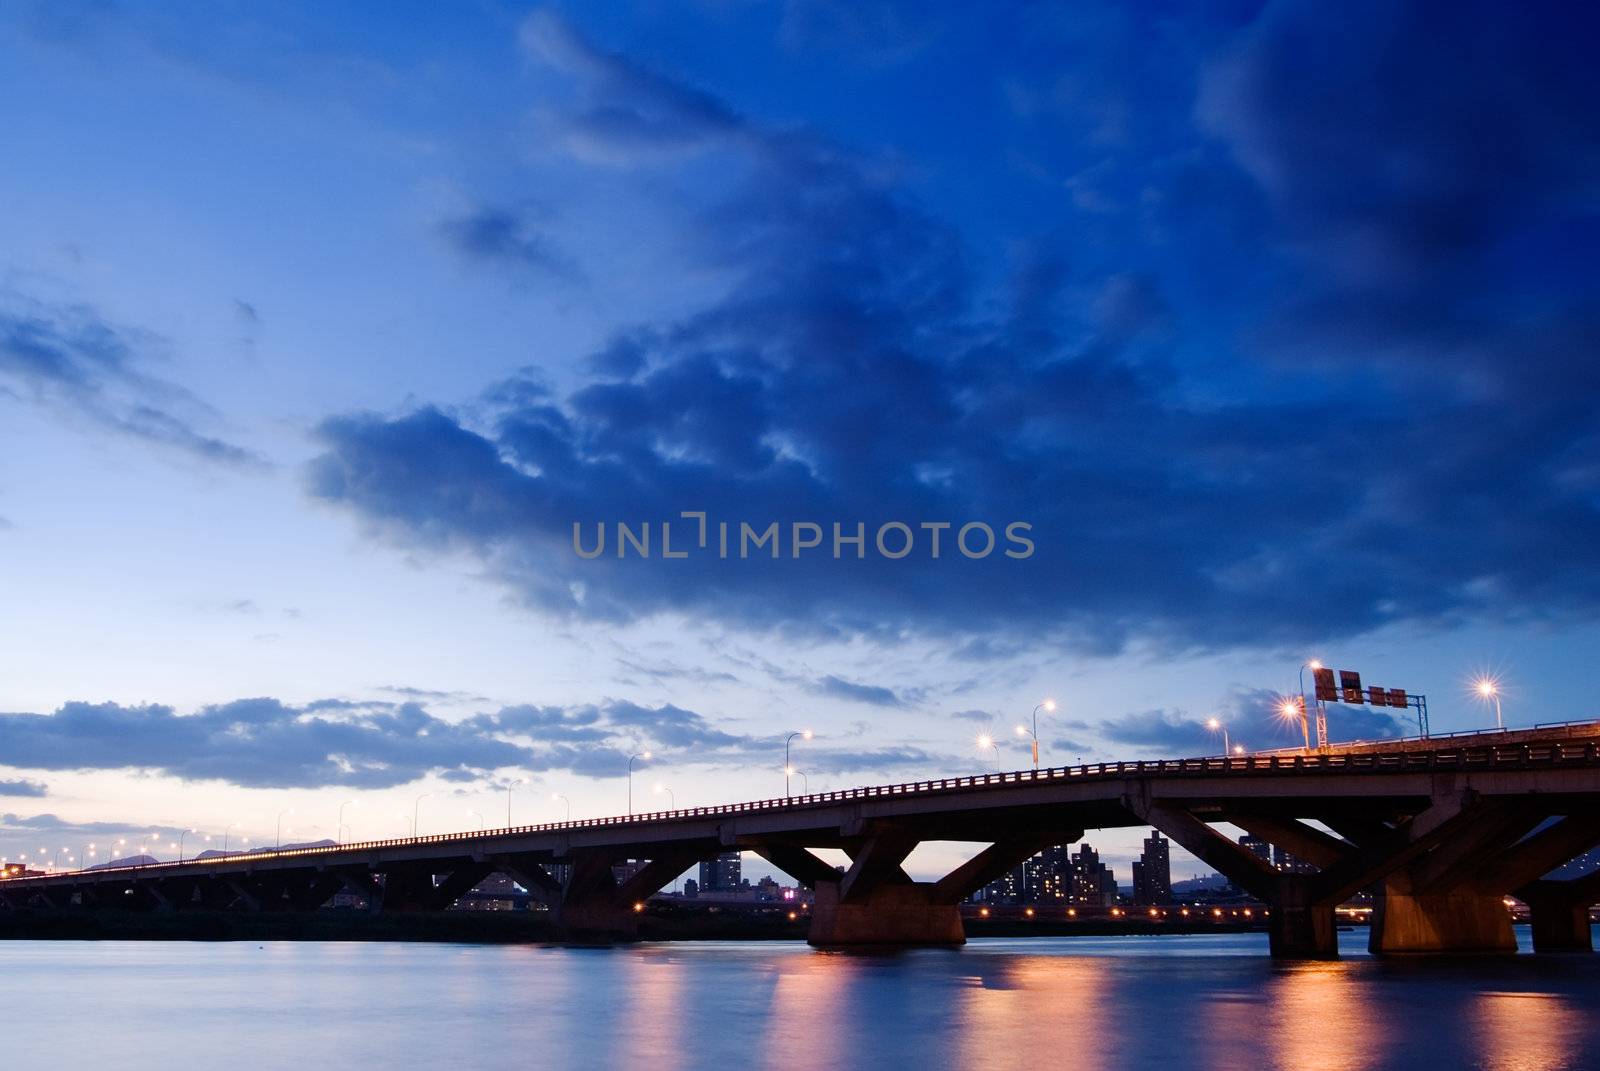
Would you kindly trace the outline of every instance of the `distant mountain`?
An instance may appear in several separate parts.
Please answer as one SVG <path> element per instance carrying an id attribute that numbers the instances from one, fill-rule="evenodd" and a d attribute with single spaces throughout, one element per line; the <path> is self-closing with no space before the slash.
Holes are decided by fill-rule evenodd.
<path id="1" fill-rule="evenodd" d="M 122 867 L 136 866 L 152 864 L 159 861 L 155 857 L 147 855 L 138 855 L 114 860 L 84 868 L 90 871 Z"/>
<path id="2" fill-rule="evenodd" d="M 1172 889 L 1174 895 L 1213 891 L 1229 884 L 1227 879 L 1219 874 L 1210 874 L 1173 882 Z"/>

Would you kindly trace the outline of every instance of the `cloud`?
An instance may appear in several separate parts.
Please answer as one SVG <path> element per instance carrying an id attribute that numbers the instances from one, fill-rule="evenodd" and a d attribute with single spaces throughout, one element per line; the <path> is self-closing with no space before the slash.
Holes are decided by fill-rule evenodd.
<path id="1" fill-rule="evenodd" d="M 48 786 L 40 782 L 29 780 L 0 780 L 0 796 L 25 797 L 41 798 L 48 795 Z"/>
<path id="2" fill-rule="evenodd" d="M 645 170 L 715 166 L 726 180 L 696 187 L 685 267 L 731 280 L 719 296 L 674 318 L 626 325 L 589 357 L 589 374 L 568 390 L 516 376 L 466 407 L 336 415 L 321 424 L 307 488 L 400 548 L 465 553 L 531 608 L 558 618 L 614 624 L 661 617 L 803 638 L 936 639 L 977 660 L 1036 645 L 1100 654 L 1322 643 L 1402 623 L 1449 627 L 1476 619 L 1586 621 L 1600 606 L 1600 418 L 1586 399 L 1600 323 L 1596 276 L 1583 259 L 1537 271 L 1542 219 L 1581 224 L 1582 170 L 1556 159 L 1574 113 L 1563 97 L 1590 85 L 1575 61 L 1516 90 L 1528 115 L 1547 94 L 1555 111 L 1529 134 L 1546 141 L 1468 184 L 1510 183 L 1506 209 L 1483 237 L 1407 235 L 1407 221 L 1474 211 L 1484 198 L 1451 185 L 1467 136 L 1421 131 L 1410 167 L 1403 126 L 1384 120 L 1372 162 L 1359 162 L 1364 124 L 1343 121 L 1294 62 L 1329 15 L 1290 3 L 1236 32 L 1233 17 L 1195 39 L 1229 41 L 1200 72 L 1194 44 L 1177 51 L 1193 84 L 1188 95 L 1164 82 L 1157 118 L 1095 128 L 1144 208 L 1125 232 L 1168 259 L 1140 267 L 1076 268 L 1065 238 L 1045 236 L 1020 248 L 1011 279 L 980 278 L 973 248 L 915 198 L 895 161 L 843 149 L 809 130 L 756 122 L 723 100 L 595 46 L 552 14 L 525 23 L 523 45 L 573 82 L 576 103 L 546 116 L 577 161 Z M 1431 48 L 1424 26 L 1407 16 L 1369 45 L 1338 29 L 1337 84 L 1370 78 L 1362 100 L 1393 101 L 1399 115 L 1426 118 L 1432 96 L 1467 114 L 1477 93 L 1467 77 L 1412 79 L 1408 65 L 1371 62 L 1382 41 Z M 680 511 L 705 510 L 713 524 L 817 522 L 831 543 L 805 556 L 661 559 L 660 524 L 673 519 L 676 548 L 697 534 Z M 965 558 L 946 541 L 937 560 L 921 523 L 1030 523 L 1031 556 Z M 656 556 L 578 558 L 571 532 L 620 521 L 655 525 Z M 878 554 L 871 534 L 893 520 L 916 528 L 917 552 L 899 561 Z M 1193 278 L 1227 280 L 1224 313 L 1181 300 Z M 1374 257 L 1324 257 L 1329 245 L 1369 229 L 1380 236 Z M 866 530 L 867 554 L 831 556 L 832 523 Z M 1417 177 L 1407 196 L 1370 198 L 1394 172 Z M 1390 251 L 1409 258 L 1411 279 L 1392 286 Z M 1519 31 L 1489 54 L 1532 47 Z M 1419 363 L 1473 375 L 1411 375 Z M 1382 20 L 1388 7 L 1366 5 L 1357 24 Z M 1518 297 L 1485 327 L 1502 290 Z"/>
<path id="3" fill-rule="evenodd" d="M 845 680 L 833 675 L 827 675 L 809 686 L 816 694 L 875 706 L 896 707 L 903 705 L 900 696 L 894 691 L 887 687 L 857 683 Z"/>
<path id="4" fill-rule="evenodd" d="M 0 391 L 88 421 L 107 430 L 212 463 L 243 468 L 262 467 L 262 459 L 246 449 L 199 431 L 196 419 L 209 419 L 212 414 L 203 404 L 181 388 L 154 377 L 144 370 L 159 348 L 157 340 L 145 332 L 113 324 L 85 305 L 53 305 L 0 291 Z"/>
<path id="5" fill-rule="evenodd" d="M 189 715 L 167 706 L 67 703 L 52 714 L 0 713 L 0 750 L 8 764 L 27 771 L 143 770 L 191 781 L 216 781 L 249 788 L 294 788 L 338 785 L 374 789 L 409 783 L 430 775 L 452 782 L 492 781 L 497 770 L 564 771 L 580 776 L 614 778 L 632 755 L 649 749 L 683 764 L 742 767 L 771 755 L 775 742 L 726 730 L 704 714 L 669 703 L 653 706 L 620 699 L 566 706 L 519 704 L 448 720 L 429 713 L 420 703 L 323 699 L 295 707 L 272 698 L 252 698 L 206 706 Z M 884 756 L 865 752 L 855 767 L 842 752 L 829 760 L 829 770 L 881 771 Z M 42 795 L 46 787 L 31 781 L 1 782 L 0 794 Z"/>
<path id="6" fill-rule="evenodd" d="M 540 232 L 533 212 L 527 209 L 481 207 L 464 215 L 445 220 L 440 225 L 440 231 L 452 248 L 469 259 L 536 271 L 562 277 L 573 277 L 578 271 L 570 258 L 561 253 L 551 240 Z"/>
<path id="7" fill-rule="evenodd" d="M 1206 726 L 1212 716 L 1227 728 L 1230 742 L 1254 751 L 1297 746 L 1303 739 L 1298 719 L 1287 721 L 1279 714 L 1283 696 L 1274 692 L 1256 689 L 1235 691 L 1215 713 L 1196 715 L 1183 710 L 1155 709 L 1131 713 L 1105 721 L 1097 728 L 1106 739 L 1162 757 L 1179 757 L 1222 753 L 1222 733 Z M 1397 738 L 1414 728 L 1394 714 L 1385 709 L 1332 704 L 1329 715 L 1329 737 L 1335 742 Z"/>

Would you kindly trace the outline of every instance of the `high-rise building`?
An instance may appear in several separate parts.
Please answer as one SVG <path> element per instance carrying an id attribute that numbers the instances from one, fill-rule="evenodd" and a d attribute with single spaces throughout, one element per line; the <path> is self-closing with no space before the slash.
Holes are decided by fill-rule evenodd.
<path id="1" fill-rule="evenodd" d="M 1118 902 L 1119 894 L 1113 872 L 1100 861 L 1098 853 L 1087 843 L 1080 845 L 1078 853 L 1072 857 L 1072 870 L 1073 888 L 1071 898 L 1073 902 L 1089 906 L 1109 906 Z"/>
<path id="2" fill-rule="evenodd" d="M 1029 903 L 1063 903 L 1071 900 L 1074 887 L 1070 849 L 1066 846 L 1059 845 L 1046 848 L 1028 860 L 1023 867 L 1024 876 L 1023 899 Z"/>
<path id="3" fill-rule="evenodd" d="M 1272 866 L 1272 846 L 1265 840 L 1248 834 L 1240 837 L 1239 845 L 1258 857 L 1267 866 Z"/>
<path id="4" fill-rule="evenodd" d="M 1146 905 L 1168 904 L 1172 899 L 1170 872 L 1170 842 L 1157 831 L 1152 831 L 1151 836 L 1145 839 L 1140 859 L 1133 864 L 1133 896 L 1135 904 Z"/>
<path id="5" fill-rule="evenodd" d="M 713 859 L 701 863 L 699 870 L 699 893 L 724 892 L 731 893 L 739 890 L 741 882 L 741 853 L 736 851 L 721 853 Z"/>
<path id="6" fill-rule="evenodd" d="M 977 898 L 988 904 L 1013 904 L 1021 902 L 1025 883 L 1025 875 L 1026 863 L 1008 871 L 999 878 L 983 887 Z"/>
<path id="7" fill-rule="evenodd" d="M 1317 868 L 1286 851 L 1280 846 L 1274 845 L 1272 851 L 1272 864 L 1277 871 L 1288 873 L 1317 873 Z"/>

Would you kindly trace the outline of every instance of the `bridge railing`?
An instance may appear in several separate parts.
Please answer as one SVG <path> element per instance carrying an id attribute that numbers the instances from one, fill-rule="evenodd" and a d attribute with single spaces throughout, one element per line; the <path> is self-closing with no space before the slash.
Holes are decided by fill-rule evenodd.
<path id="1" fill-rule="evenodd" d="M 260 849 L 220 854 L 181 862 L 159 862 L 67 872 L 63 874 L 6 879 L 6 883 L 148 872 L 154 869 L 235 864 L 239 862 L 367 852 L 435 844 L 467 844 L 501 837 L 559 832 L 819 807 L 846 801 L 906 795 L 993 788 L 1066 780 L 1090 780 L 1134 776 L 1284 775 L 1320 772 L 1389 772 L 1398 770 L 1513 768 L 1600 764 L 1600 744 L 1593 737 L 1582 743 L 1563 741 L 1432 749 L 1425 751 L 1273 754 L 1099 763 L 974 775 L 806 794 L 799 796 L 475 831 L 282 849 Z"/>

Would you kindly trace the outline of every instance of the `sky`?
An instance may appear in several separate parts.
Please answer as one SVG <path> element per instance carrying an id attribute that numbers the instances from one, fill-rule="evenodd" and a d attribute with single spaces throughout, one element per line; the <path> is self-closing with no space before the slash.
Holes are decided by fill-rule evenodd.
<path id="1" fill-rule="evenodd" d="M 1600 595 L 1600 423 L 1594 355 L 1600 336 L 1600 72 L 1587 56 L 1597 16 L 1573 4 L 1221 2 L 948 5 L 817 1 L 604 4 L 6 4 L 0 16 L 0 853 L 107 858 L 110 844 L 375 838 L 623 812 L 632 754 L 635 810 L 781 795 L 785 739 L 795 730 L 796 792 L 1024 767 L 1033 709 L 1046 764 L 1220 752 L 1213 716 L 1247 749 L 1290 746 L 1299 733 L 1273 714 L 1309 658 L 1427 696 L 1435 732 L 1493 724 L 1470 681 L 1494 675 L 1512 726 L 1588 717 Z M 1336 740 L 1415 732 L 1392 712 L 1339 704 L 1329 714 Z M 1125 882 L 1138 832 L 1089 832 Z M 973 849 L 932 844 L 910 866 L 933 876 Z"/>

